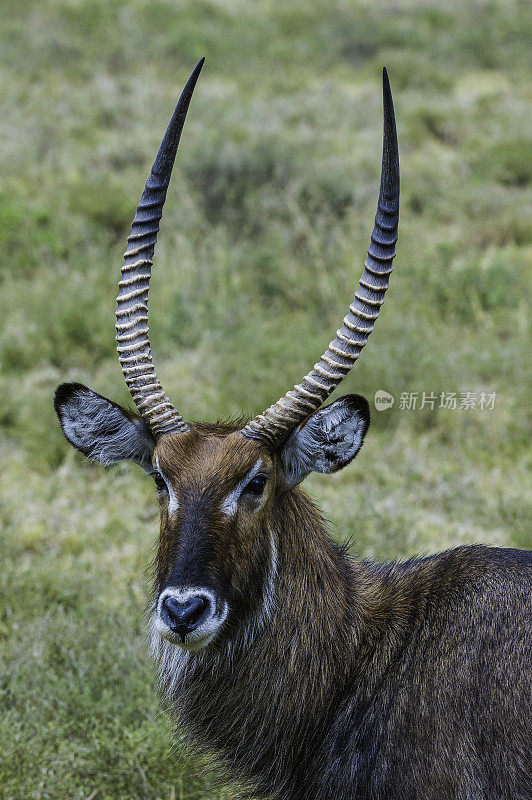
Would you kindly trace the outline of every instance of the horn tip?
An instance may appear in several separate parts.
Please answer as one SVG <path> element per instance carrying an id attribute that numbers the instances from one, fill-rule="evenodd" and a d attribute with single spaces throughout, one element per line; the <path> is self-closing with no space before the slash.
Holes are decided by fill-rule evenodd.
<path id="1" fill-rule="evenodd" d="M 383 150 L 382 177 L 381 190 L 386 186 L 385 193 L 388 195 L 399 195 L 399 161 L 397 135 L 393 99 L 387 71 L 386 67 L 383 67 L 383 101 L 384 123 Z"/>
<path id="2" fill-rule="evenodd" d="M 185 110 L 185 114 L 197 81 L 205 61 L 205 56 L 203 56 L 197 63 L 190 76 L 184 89 L 178 104 L 178 106 L 183 103 Z"/>
<path id="3" fill-rule="evenodd" d="M 191 75 L 191 80 L 192 80 L 196 81 L 203 66 L 205 61 L 205 56 L 202 56 L 197 63 Z"/>
<path id="4" fill-rule="evenodd" d="M 387 68 L 383 67 L 382 75 L 383 77 L 383 96 L 385 104 L 389 106 L 391 105 L 393 110 L 393 105 L 391 89 L 388 74 Z"/>

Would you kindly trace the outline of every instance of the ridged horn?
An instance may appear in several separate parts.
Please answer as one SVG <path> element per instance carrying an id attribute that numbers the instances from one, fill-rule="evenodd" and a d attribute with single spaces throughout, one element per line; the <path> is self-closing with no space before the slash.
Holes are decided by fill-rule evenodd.
<path id="1" fill-rule="evenodd" d="M 167 397 L 157 377 L 151 354 L 148 325 L 148 297 L 153 255 L 163 208 L 175 158 L 190 101 L 204 61 L 203 57 L 194 69 L 179 99 L 157 154 L 134 218 L 125 255 L 117 300 L 116 323 L 118 356 L 126 383 L 139 412 L 148 423 L 155 437 L 174 432 L 186 432 L 189 428 Z"/>
<path id="2" fill-rule="evenodd" d="M 316 411 L 345 377 L 359 356 L 373 328 L 383 302 L 391 273 L 397 238 L 399 211 L 399 163 L 396 127 L 392 97 L 387 72 L 383 69 L 383 149 L 380 190 L 374 228 L 364 270 L 352 303 L 341 327 L 320 360 L 299 384 L 264 412 L 251 421 L 242 429 L 241 434 L 248 439 L 262 440 L 272 447 L 278 445 L 300 424 Z"/>

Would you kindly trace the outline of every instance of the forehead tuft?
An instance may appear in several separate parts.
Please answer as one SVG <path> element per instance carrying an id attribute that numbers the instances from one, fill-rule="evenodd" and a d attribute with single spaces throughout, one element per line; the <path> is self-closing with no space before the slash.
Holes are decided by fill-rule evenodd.
<path id="1" fill-rule="evenodd" d="M 248 440 L 238 434 L 239 428 L 235 430 L 235 426 L 222 426 L 217 423 L 212 425 L 205 424 L 194 425 L 185 433 L 174 433 L 163 436 L 157 442 L 153 455 L 153 464 L 157 460 L 160 468 L 168 478 L 187 475 L 211 473 L 218 474 L 226 472 L 232 475 L 237 471 L 244 473 L 253 467 L 260 457 L 271 464 L 271 458 L 265 445 L 258 441 Z"/>

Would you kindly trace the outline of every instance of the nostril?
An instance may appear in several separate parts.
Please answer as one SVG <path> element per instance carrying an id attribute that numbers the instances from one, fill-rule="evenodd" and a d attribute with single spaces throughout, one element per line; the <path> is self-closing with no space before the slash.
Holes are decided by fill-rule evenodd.
<path id="1" fill-rule="evenodd" d="M 183 640 L 186 634 L 192 632 L 199 624 L 208 606 L 208 602 L 207 598 L 201 595 L 195 595 L 182 600 L 168 594 L 163 601 L 161 608 L 161 615 L 164 621 L 172 630 L 180 635 Z"/>

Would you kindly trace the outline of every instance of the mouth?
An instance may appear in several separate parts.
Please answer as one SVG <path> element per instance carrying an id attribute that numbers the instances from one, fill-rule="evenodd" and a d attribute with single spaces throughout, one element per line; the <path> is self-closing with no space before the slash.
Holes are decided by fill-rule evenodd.
<path id="1" fill-rule="evenodd" d="M 173 644 L 185 651 L 192 652 L 198 651 L 203 649 L 216 637 L 216 632 L 214 632 L 201 636 L 194 632 L 183 635 L 175 632 L 159 618 L 155 615 L 154 622 L 154 628 L 160 637 Z"/>

